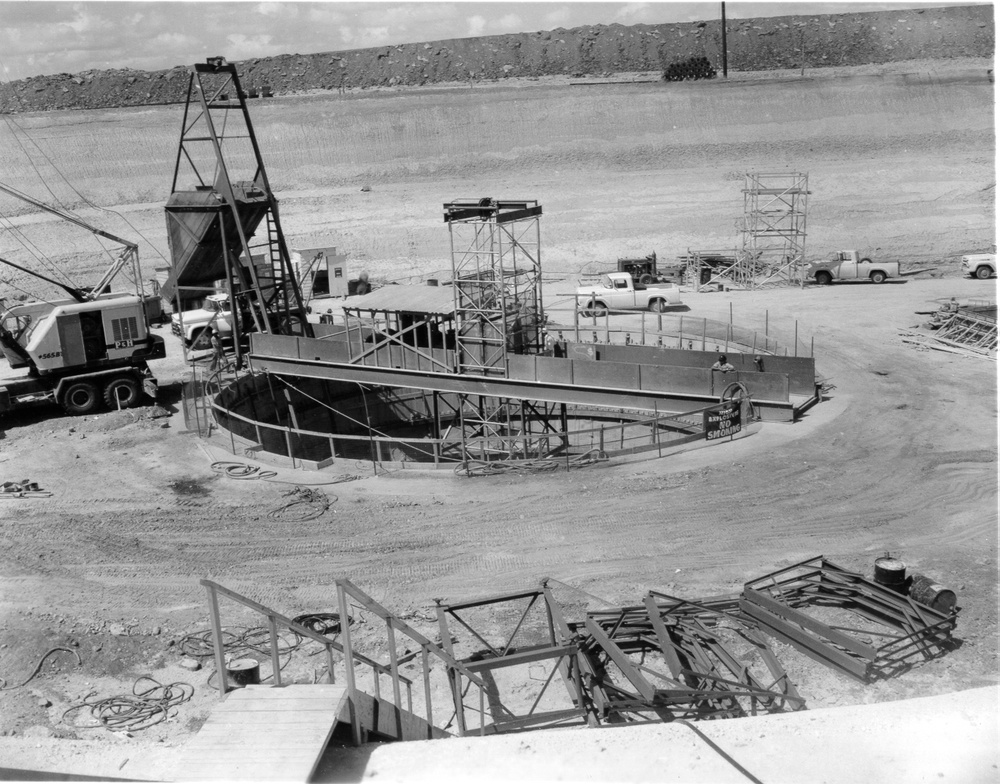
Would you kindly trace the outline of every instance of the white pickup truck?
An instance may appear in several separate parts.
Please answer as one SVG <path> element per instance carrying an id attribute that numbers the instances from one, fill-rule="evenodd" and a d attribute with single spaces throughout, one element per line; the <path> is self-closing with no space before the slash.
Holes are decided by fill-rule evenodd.
<path id="1" fill-rule="evenodd" d="M 171 320 L 172 333 L 183 339 L 190 348 L 199 349 L 209 349 L 209 341 L 213 332 L 217 332 L 222 338 L 229 338 L 232 334 L 232 317 L 227 294 L 214 294 L 206 297 L 203 308 L 173 314 Z"/>
<path id="2" fill-rule="evenodd" d="M 681 305 L 680 290 L 675 284 L 667 284 L 650 286 L 636 285 L 631 274 L 627 272 L 615 272 L 602 275 L 596 283 L 579 287 L 576 294 L 577 306 L 585 315 L 603 315 L 609 311 L 620 310 L 649 310 L 655 312 L 661 312 L 672 306 Z"/>
<path id="3" fill-rule="evenodd" d="M 869 258 L 859 258 L 857 250 L 845 250 L 834 253 L 829 260 L 811 263 L 806 276 L 820 285 L 829 285 L 835 281 L 852 280 L 870 280 L 874 283 L 883 283 L 888 278 L 900 276 L 899 262 L 874 262 Z"/>
<path id="4" fill-rule="evenodd" d="M 975 278 L 982 280 L 987 279 L 996 274 L 996 253 L 988 253 L 986 254 L 971 254 L 962 256 L 961 267 L 963 273 Z"/>

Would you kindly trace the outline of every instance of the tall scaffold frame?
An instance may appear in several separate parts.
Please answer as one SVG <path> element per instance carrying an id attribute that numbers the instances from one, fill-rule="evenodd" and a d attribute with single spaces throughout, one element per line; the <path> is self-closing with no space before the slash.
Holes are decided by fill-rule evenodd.
<path id="1" fill-rule="evenodd" d="M 461 374 L 494 378 L 508 376 L 510 354 L 536 354 L 544 347 L 540 225 L 541 205 L 535 200 L 499 200 L 486 198 L 457 200 L 444 204 L 444 220 L 449 225 L 456 324 L 456 369 Z M 526 429 L 524 401 L 500 397 L 464 394 L 459 405 L 463 451 L 467 458 L 487 461 L 530 457 L 518 452 L 516 445 Z"/>
<path id="2" fill-rule="evenodd" d="M 740 232 L 742 241 L 737 263 L 731 271 L 733 281 L 744 288 L 755 289 L 793 285 L 802 285 L 804 281 L 808 202 L 808 173 L 768 172 L 762 173 L 750 172 L 745 175 L 743 225 Z"/>

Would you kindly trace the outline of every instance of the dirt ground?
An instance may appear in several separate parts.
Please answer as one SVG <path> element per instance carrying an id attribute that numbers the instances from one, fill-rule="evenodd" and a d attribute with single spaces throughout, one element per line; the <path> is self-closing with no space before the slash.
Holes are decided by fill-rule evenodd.
<path id="1" fill-rule="evenodd" d="M 832 386 L 827 398 L 793 425 L 769 424 L 747 439 L 660 459 L 621 461 L 560 474 L 463 478 L 449 471 L 373 470 L 371 463 L 339 463 L 318 474 L 278 470 L 280 480 L 318 485 L 334 502 L 321 518 L 296 524 L 274 519 L 292 485 L 227 479 L 210 468 L 226 456 L 224 440 L 205 441 L 186 429 L 177 408 L 185 367 L 179 345 L 164 327 L 169 357 L 154 365 L 169 417 L 152 408 L 75 418 L 40 410 L 0 421 L 0 477 L 33 480 L 52 497 L 0 500 L 0 674 L 11 688 L 28 678 L 46 650 L 64 646 L 79 653 L 54 652 L 25 686 L 0 691 L 0 755 L 9 766 L 103 776 L 168 777 L 177 752 L 206 718 L 215 698 L 204 673 L 181 668 L 181 638 L 207 628 L 207 601 L 198 579 L 209 578 L 289 615 L 334 610 L 333 580 L 344 576 L 431 636 L 434 598 L 456 601 L 532 587 L 548 575 L 573 605 L 637 603 L 649 588 L 691 598 L 739 591 L 744 581 L 818 554 L 865 574 L 886 551 L 958 592 L 960 607 L 956 651 L 892 679 L 862 687 L 837 676 L 782 646 L 778 653 L 810 708 L 873 703 L 997 684 L 997 430 L 996 363 L 906 345 L 898 331 L 916 326 L 945 299 L 996 301 L 996 282 L 960 278 L 956 255 L 995 242 L 992 115 L 977 108 L 978 82 L 961 77 L 980 62 L 928 72 L 927 89 L 898 93 L 891 77 L 852 85 L 828 77 L 842 107 L 867 106 L 868 136 L 834 117 L 835 132 L 825 136 L 822 117 L 806 113 L 789 129 L 764 116 L 743 132 L 755 163 L 811 172 L 816 248 L 869 247 L 919 273 L 891 283 L 684 295 L 693 315 L 759 326 L 765 319 L 789 345 L 794 331 L 814 341 L 818 371 Z M 444 268 L 447 237 L 436 213 L 443 198 L 480 195 L 538 198 L 546 207 L 547 303 L 558 303 L 574 283 L 572 274 L 591 261 L 656 249 L 664 255 L 732 241 L 730 227 L 740 213 L 739 178 L 737 128 L 692 124 L 679 144 L 686 162 L 680 167 L 657 139 L 589 140 L 523 150 L 527 159 L 551 164 L 532 177 L 530 165 L 469 171 L 387 167 L 369 197 L 349 183 L 372 171 L 359 161 L 336 186 L 281 190 L 286 230 L 305 244 L 330 235 L 384 279 Z M 196 692 L 169 720 L 131 735 L 81 727 L 63 712 L 95 692 L 103 697 L 130 692 L 139 675 L 165 683 L 187 681 Z M 135 190 L 133 220 L 155 237 L 160 205 L 144 203 Z M 819 85 L 806 81 L 773 88 L 807 103 Z M 292 669 L 306 679 L 319 667 L 303 653 Z"/>

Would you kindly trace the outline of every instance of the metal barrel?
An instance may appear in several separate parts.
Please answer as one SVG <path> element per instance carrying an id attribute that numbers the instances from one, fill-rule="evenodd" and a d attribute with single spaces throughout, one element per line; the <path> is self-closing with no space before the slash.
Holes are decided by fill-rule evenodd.
<path id="1" fill-rule="evenodd" d="M 931 578 L 923 575 L 914 574 L 909 590 L 909 596 L 916 601 L 942 613 L 950 613 L 956 608 L 957 598 L 955 592 L 939 584 Z"/>
<path id="2" fill-rule="evenodd" d="M 887 556 L 876 558 L 874 568 L 874 580 L 881 585 L 898 590 L 906 584 L 906 567 L 905 563 L 898 559 Z"/>
<path id="3" fill-rule="evenodd" d="M 232 660 L 226 667 L 226 670 L 229 681 L 236 687 L 242 687 L 249 685 L 260 684 L 260 667 L 257 661 L 249 658 Z"/>

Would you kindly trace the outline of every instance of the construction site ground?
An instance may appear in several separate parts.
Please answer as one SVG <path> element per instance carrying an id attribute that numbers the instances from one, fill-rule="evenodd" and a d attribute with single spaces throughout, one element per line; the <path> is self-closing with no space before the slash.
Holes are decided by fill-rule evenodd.
<path id="1" fill-rule="evenodd" d="M 52 497 L 0 500 L 0 674 L 10 688 L 23 682 L 52 647 L 69 647 L 81 657 L 56 651 L 25 686 L 0 691 L 0 759 L 11 768 L 116 777 L 168 778 L 185 743 L 204 721 L 216 699 L 205 672 L 182 669 L 179 641 L 208 627 L 207 602 L 198 580 L 207 577 L 288 615 L 336 610 L 333 581 L 345 576 L 417 628 L 435 637 L 434 598 L 457 601 L 534 587 L 542 577 L 553 577 L 570 613 L 639 601 L 650 588 L 688 598 L 738 592 L 745 581 L 818 554 L 865 574 L 886 551 L 957 592 L 960 609 L 956 650 L 892 679 L 862 686 L 781 645 L 775 649 L 811 709 L 863 705 L 996 686 L 1000 678 L 997 639 L 997 407 L 995 362 L 904 344 L 899 331 L 919 325 L 948 298 L 996 300 L 996 281 L 961 278 L 955 255 L 993 242 L 992 118 L 948 116 L 948 88 L 929 79 L 935 103 L 920 126 L 918 109 L 904 102 L 870 106 L 864 133 L 824 133 L 821 118 L 805 119 L 780 146 L 770 140 L 775 122 L 764 117 L 742 129 L 744 152 L 760 170 L 779 169 L 789 162 L 810 173 L 823 250 L 866 245 L 920 273 L 889 283 L 684 294 L 691 316 L 758 325 L 766 319 L 786 343 L 814 341 L 818 370 L 828 384 L 826 399 L 795 424 L 770 424 L 749 438 L 660 459 L 632 460 L 558 473 L 466 478 L 447 470 L 377 469 L 369 462 L 338 462 L 321 474 L 278 469 L 277 482 L 231 480 L 212 471 L 211 462 L 226 458 L 224 438 L 205 441 L 185 428 L 180 411 L 181 383 L 188 373 L 179 344 L 163 326 L 169 357 L 153 365 L 163 390 L 163 406 L 74 418 L 41 409 L 2 420 L 0 473 L 5 481 L 33 480 Z M 647 157 L 637 139 L 629 166 L 614 166 L 615 140 L 601 166 L 582 169 L 573 156 L 549 160 L 535 181 L 529 170 L 472 172 L 469 177 L 422 175 L 418 167 L 377 182 L 373 199 L 351 186 L 287 193 L 286 231 L 321 223 L 304 242 L 338 231 L 341 246 L 364 245 L 373 272 L 388 277 L 445 268 L 447 256 L 380 262 L 377 248 L 444 230 L 438 212 L 442 200 L 477 195 L 536 197 L 556 214 L 547 301 L 558 304 L 575 284 L 572 273 L 588 261 L 673 246 L 668 226 L 682 227 L 686 239 L 674 249 L 727 243 L 742 202 L 719 206 L 706 191 L 736 190 L 748 159 L 716 157 L 726 139 L 684 142 L 685 166 Z M 196 691 L 168 720 L 127 735 L 63 722 L 64 711 L 88 697 L 130 694 L 137 677 L 148 674 L 161 683 L 187 681 Z M 271 514 L 286 504 L 291 483 L 314 483 L 333 500 L 328 512 L 313 521 L 285 522 Z M 133 217 L 155 236 L 163 206 L 135 187 Z M 322 665 L 304 649 L 293 655 L 289 675 L 310 683 Z M 642 742 L 608 737 L 610 753 L 644 754 Z M 240 626 L 259 622 L 224 605 L 223 620 Z M 560 733 L 561 748 L 588 743 L 587 733 Z M 804 82 L 778 85 L 788 98 L 812 88 Z M 658 221 L 668 225 L 635 237 L 634 227 Z M 939 734 L 931 722 L 915 749 Z M 613 317 L 622 325 L 638 325 L 638 315 Z M 908 119 L 904 140 L 897 138 L 901 115 Z"/>

